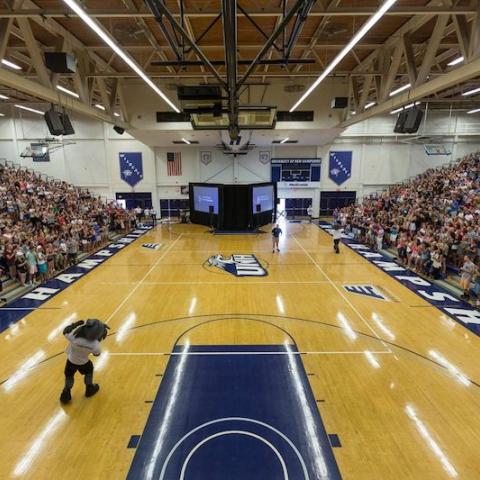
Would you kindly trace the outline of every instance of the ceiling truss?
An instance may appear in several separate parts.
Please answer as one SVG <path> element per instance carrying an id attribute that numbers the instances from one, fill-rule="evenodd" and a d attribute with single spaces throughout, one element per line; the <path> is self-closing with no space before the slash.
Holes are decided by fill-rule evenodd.
<path id="1" fill-rule="evenodd" d="M 228 13 L 230 20 L 244 18 L 256 31 L 256 35 L 246 41 L 230 39 L 228 47 L 238 49 L 237 67 L 232 75 L 232 56 L 219 60 L 225 48 L 223 37 L 215 38 L 222 21 L 222 0 L 211 1 L 208 9 L 195 8 L 195 1 L 176 0 L 168 10 L 163 1 L 147 0 L 149 4 L 161 4 L 161 14 L 170 24 L 152 23 L 159 13 L 145 7 L 138 8 L 133 0 L 121 0 L 125 8 L 86 10 L 98 21 L 104 19 L 133 22 L 142 36 L 142 42 L 123 42 L 122 47 L 138 60 L 151 78 L 168 80 L 195 79 L 204 83 L 216 83 L 236 92 L 249 79 L 268 85 L 270 79 L 296 79 L 307 84 L 319 75 L 333 56 L 345 46 L 346 40 L 328 36 L 333 22 L 352 19 L 357 28 L 378 7 L 345 7 L 342 0 L 279 0 L 259 9 L 246 9 L 239 0 L 237 11 Z M 480 75 L 473 68 L 480 56 L 480 1 L 433 0 L 422 6 L 395 6 L 386 13 L 386 22 L 395 20 L 397 26 L 384 40 L 368 36 L 347 55 L 352 63 L 340 65 L 331 75 L 347 77 L 349 89 L 349 104 L 342 125 L 347 126 L 379 113 L 383 113 L 418 99 L 442 102 L 466 102 L 461 94 L 470 84 L 480 85 Z M 79 32 L 72 33 L 65 25 L 75 15 L 59 0 L 57 8 L 42 9 L 32 0 L 3 0 L 6 8 L 0 9 L 0 58 L 6 57 L 22 63 L 24 70 L 22 76 L 0 66 L 0 87 L 18 93 L 17 99 L 37 99 L 67 105 L 71 108 L 111 122 L 120 122 L 112 115 L 120 113 L 124 124 L 128 124 L 130 116 L 125 103 L 124 86 L 135 81 L 136 75 L 122 67 L 106 45 L 91 42 Z M 45 66 L 43 57 L 46 51 L 66 51 L 74 54 L 78 62 L 77 74 L 69 75 L 52 74 Z M 75 90 L 81 98 L 74 100 L 55 89 L 59 84 Z M 391 97 L 389 92 L 408 83 L 412 86 L 407 92 Z M 446 64 L 460 55 L 464 57 L 464 62 L 452 68 Z M 40 30 L 49 35 L 48 42 L 37 35 Z M 41 86 L 40 94 L 34 95 L 33 85 Z M 292 5 L 299 7 L 286 21 Z M 365 111 L 365 106 L 373 101 L 377 105 Z M 106 111 L 95 108 L 95 103 L 101 103 Z"/>

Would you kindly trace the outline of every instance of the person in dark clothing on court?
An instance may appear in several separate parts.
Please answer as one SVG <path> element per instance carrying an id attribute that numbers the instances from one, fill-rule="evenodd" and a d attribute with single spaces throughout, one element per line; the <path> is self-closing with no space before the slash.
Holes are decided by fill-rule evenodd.
<path id="1" fill-rule="evenodd" d="M 279 247 L 278 249 L 279 242 L 279 238 L 283 233 L 278 224 L 277 222 L 272 230 L 272 239 L 273 247 L 272 252 L 275 253 L 275 251 L 280 252 Z"/>
<path id="2" fill-rule="evenodd" d="M 335 223 L 333 227 L 333 231 L 332 233 L 335 253 L 338 254 L 340 253 L 340 249 L 339 246 L 342 234 L 342 227 L 339 223 Z"/>

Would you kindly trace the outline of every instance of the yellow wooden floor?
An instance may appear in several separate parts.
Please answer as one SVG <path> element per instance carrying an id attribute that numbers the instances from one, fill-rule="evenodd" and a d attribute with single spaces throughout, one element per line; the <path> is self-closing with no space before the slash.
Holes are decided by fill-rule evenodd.
<path id="1" fill-rule="evenodd" d="M 302 357 L 313 391 L 325 401 L 319 406 L 327 431 L 338 433 L 343 447 L 333 450 L 343 479 L 401 479 L 436 480 L 445 478 L 480 479 L 480 388 L 459 375 L 480 383 L 480 339 L 347 248 L 339 255 L 333 254 L 330 237 L 312 225 L 288 224 L 280 244 L 281 254 L 271 254 L 270 236 L 211 236 L 204 227 L 187 225 L 160 226 L 112 258 L 1 335 L 0 380 L 10 379 L 0 387 L 0 478 L 62 479 L 124 479 L 135 452 L 124 445 L 132 433 L 142 433 L 151 405 L 143 401 L 154 398 L 161 378 L 154 376 L 164 370 L 169 357 L 155 354 L 170 352 L 178 338 L 192 326 L 201 326 L 182 336 L 196 344 L 277 344 L 288 339 L 288 335 L 270 324 L 279 326 L 295 340 L 300 351 L 316 352 Z M 107 354 L 96 359 L 96 380 L 102 385 L 99 395 L 91 399 L 83 398 L 83 385 L 78 377 L 73 391 L 74 401 L 64 409 L 57 400 L 63 384 L 64 349 L 66 343 L 60 332 L 67 321 L 96 317 L 108 322 L 114 333 L 102 344 Z M 203 266 L 209 256 L 216 254 L 253 253 L 268 267 L 269 276 L 260 278 L 238 278 Z M 345 292 L 342 284 L 368 283 L 384 288 L 396 301 L 385 302 Z M 143 242 L 160 242 L 164 246 L 158 252 L 140 247 Z M 447 370 L 432 362 L 433 356 L 446 359 L 453 367 Z"/>

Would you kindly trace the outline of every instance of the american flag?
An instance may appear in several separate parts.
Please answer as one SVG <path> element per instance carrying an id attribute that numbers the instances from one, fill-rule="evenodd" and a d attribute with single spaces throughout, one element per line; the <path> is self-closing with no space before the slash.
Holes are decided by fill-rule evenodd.
<path id="1" fill-rule="evenodd" d="M 182 175 L 181 152 L 167 152 L 167 172 L 168 176 L 180 176 Z"/>

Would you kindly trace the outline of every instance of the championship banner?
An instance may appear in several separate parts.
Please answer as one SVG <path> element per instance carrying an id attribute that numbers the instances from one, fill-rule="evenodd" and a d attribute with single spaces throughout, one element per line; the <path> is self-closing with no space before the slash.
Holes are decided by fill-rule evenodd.
<path id="1" fill-rule="evenodd" d="M 352 159 L 352 151 L 331 151 L 329 155 L 329 178 L 339 186 L 345 182 L 351 177 Z"/>
<path id="2" fill-rule="evenodd" d="M 143 168 L 142 153 L 141 152 L 137 153 L 119 153 L 120 171 L 121 179 L 127 183 L 132 187 L 139 183 L 143 178 Z"/>

